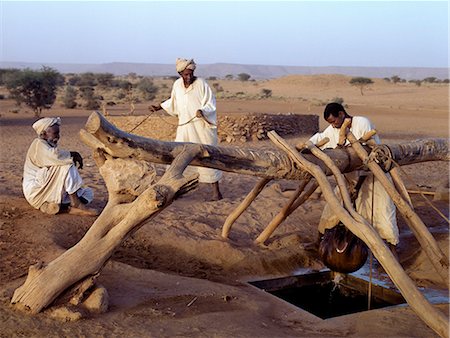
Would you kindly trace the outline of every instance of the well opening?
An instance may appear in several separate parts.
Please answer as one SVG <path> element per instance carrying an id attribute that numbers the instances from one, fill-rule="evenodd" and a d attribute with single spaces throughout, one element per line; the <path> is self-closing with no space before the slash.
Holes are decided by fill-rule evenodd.
<path id="1" fill-rule="evenodd" d="M 298 275 L 281 278 L 253 281 L 248 283 L 290 303 L 320 318 L 325 319 L 369 310 L 376 309 L 402 304 L 406 302 L 400 293 L 395 290 L 381 286 L 372 281 L 370 293 L 370 309 L 369 306 L 369 282 L 360 278 L 347 274 L 341 274 L 330 271 L 322 271 L 322 272 Z"/>

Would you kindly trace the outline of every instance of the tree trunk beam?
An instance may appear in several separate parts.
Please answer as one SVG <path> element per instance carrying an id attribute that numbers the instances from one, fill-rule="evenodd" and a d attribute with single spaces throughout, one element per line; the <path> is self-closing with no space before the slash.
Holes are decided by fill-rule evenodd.
<path id="1" fill-rule="evenodd" d="M 197 156 L 202 149 L 197 144 L 182 145 L 179 151 L 178 156 L 174 158 L 173 163 L 159 181 L 149 186 L 148 181 L 143 180 L 142 184 L 147 184 L 147 188 L 130 203 L 118 203 L 118 198 L 109 201 L 104 210 L 84 236 L 78 243 L 46 266 L 39 265 L 30 267 L 29 274 L 24 284 L 15 290 L 11 302 L 19 304 L 27 308 L 33 313 L 37 313 L 49 305 L 65 290 L 84 278 L 97 274 L 116 249 L 127 237 L 131 233 L 143 225 L 146 220 L 150 219 L 170 204 L 175 197 L 193 188 L 197 183 L 197 174 L 187 178 L 182 175 L 183 171 L 190 163 L 191 159 Z M 107 186 L 112 186 L 110 181 L 113 176 L 104 176 Z M 105 159 L 105 165 L 110 161 L 115 161 L 119 159 Z M 123 171 L 123 175 L 127 175 L 127 171 Z"/>
<path id="2" fill-rule="evenodd" d="M 268 133 L 269 138 L 279 147 L 284 150 L 300 165 L 305 167 L 316 179 L 319 183 L 325 198 L 347 228 L 364 241 L 368 246 L 400 291 L 411 307 L 426 324 L 442 337 L 449 337 L 448 319 L 443 313 L 434 308 L 420 292 L 387 247 L 384 242 L 372 226 L 365 221 L 359 222 L 350 216 L 348 211 L 344 209 L 334 193 L 329 182 L 320 167 L 308 161 L 291 147 L 280 137 L 273 131 Z"/>
<path id="3" fill-rule="evenodd" d="M 297 165 L 283 152 L 276 150 L 266 150 L 244 149 L 237 147 L 225 147 L 206 145 L 202 145 L 202 153 L 192 160 L 192 165 L 212 168 L 235 173 L 275 179 L 302 180 L 307 178 L 309 174 L 302 168 Z M 170 164 L 185 143 L 177 142 L 164 142 L 127 133 L 118 129 L 108 121 L 99 113 L 95 112 L 91 114 L 85 126 L 86 130 L 80 132 L 81 139 L 88 144 L 100 149 L 114 157 L 131 157 L 153 163 Z M 409 153 L 401 153 L 395 152 L 396 156 L 395 160 L 400 161 L 402 165 L 417 163 L 425 161 L 440 160 L 444 157 L 450 158 L 448 146 L 448 141 L 441 139 L 425 140 L 414 142 L 415 148 L 422 149 L 424 144 L 433 144 L 440 145 L 430 149 L 438 152 L 435 157 L 431 151 L 427 152 L 427 156 L 416 156 L 409 158 Z M 350 172 L 362 166 L 362 162 L 350 146 L 342 149 L 328 149 L 324 152 L 330 156 L 341 172 Z M 319 160 L 311 154 L 305 154 L 305 159 L 320 166 L 326 175 L 331 175 L 330 170 Z M 389 149 L 406 148 L 401 145 L 392 145 Z"/>

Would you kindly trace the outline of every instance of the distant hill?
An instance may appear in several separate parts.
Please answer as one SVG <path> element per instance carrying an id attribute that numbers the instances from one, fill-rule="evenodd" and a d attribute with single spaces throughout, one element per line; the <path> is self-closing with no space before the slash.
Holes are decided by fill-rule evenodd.
<path id="1" fill-rule="evenodd" d="M 449 68 L 403 67 L 341 67 L 337 66 L 321 67 L 293 66 L 269 65 L 253 65 L 221 63 L 214 64 L 199 64 L 196 73 L 198 76 L 207 77 L 214 76 L 219 78 L 223 78 L 227 75 L 236 75 L 242 73 L 247 73 L 254 79 L 268 79 L 291 75 L 340 74 L 350 76 L 361 76 L 375 78 L 379 78 L 390 77 L 396 75 L 406 80 L 421 79 L 428 77 L 435 77 L 439 79 L 449 79 Z M 125 75 L 130 73 L 134 73 L 145 76 L 171 76 L 176 75 L 174 64 L 134 63 L 122 63 L 118 62 L 101 64 L 81 64 L 47 63 L 5 62 L 0 62 L 0 68 L 22 68 L 39 69 L 43 66 L 48 66 L 57 70 L 62 73 L 81 73 L 85 72 L 104 73 L 112 73 L 116 75 Z"/>

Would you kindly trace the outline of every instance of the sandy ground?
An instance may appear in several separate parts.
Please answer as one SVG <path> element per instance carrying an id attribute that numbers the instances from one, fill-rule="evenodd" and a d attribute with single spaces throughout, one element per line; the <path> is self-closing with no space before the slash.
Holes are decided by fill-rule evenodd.
<path id="1" fill-rule="evenodd" d="M 35 121 L 33 114 L 23 109 L 17 114 L 11 113 L 12 102 L 4 100 L 0 102 L 1 155 L 0 162 L 0 337 L 35 336 L 220 337 L 388 337 L 431 337 L 435 335 L 407 305 L 363 312 L 324 320 L 249 285 L 247 281 L 291 275 L 297 271 L 316 271 L 324 268 L 313 244 L 317 239 L 317 226 L 325 201 L 319 197 L 307 201 L 280 226 L 264 247 L 254 245 L 253 241 L 288 200 L 296 186 L 296 181 L 272 181 L 232 228 L 228 242 L 220 238 L 221 228 L 227 216 L 242 200 L 259 179 L 249 176 L 225 173 L 221 183 L 224 199 L 217 202 L 205 202 L 210 192 L 202 185 L 180 198 L 155 218 L 143 226 L 120 246 L 102 272 L 99 282 L 107 288 L 110 298 L 109 312 L 75 322 L 62 323 L 50 317 L 48 310 L 34 316 L 21 312 L 9 304 L 13 290 L 23 283 L 29 266 L 40 261 L 48 262 L 79 241 L 93 222 L 92 218 L 62 214 L 54 216 L 45 215 L 29 206 L 21 193 L 21 178 L 25 153 L 35 134 L 30 125 Z M 226 82 L 222 84 L 227 91 L 251 93 L 267 87 L 274 92 L 271 99 L 218 99 L 218 114 L 275 113 L 323 114 L 323 103 L 334 97 L 343 97 L 351 115 L 367 115 L 375 124 L 384 142 L 400 142 L 430 137 L 448 138 L 448 86 L 440 85 L 387 84 L 380 80 L 362 97 L 357 89 L 348 85 L 348 77 L 335 76 L 298 76 L 253 83 Z M 107 192 L 89 149 L 79 140 L 78 131 L 83 127 L 90 112 L 82 110 L 65 110 L 55 106 L 42 116 L 62 116 L 62 131 L 61 148 L 79 151 L 84 157 L 85 167 L 81 172 L 86 184 L 95 190 L 94 207 L 103 208 L 107 200 Z M 399 215 L 401 238 L 398 250 L 402 266 L 423 291 L 446 290 L 406 224 Z M 403 167 L 408 188 L 418 189 L 413 183 L 422 185 L 424 190 L 435 191 L 449 175 L 448 163 L 434 162 Z M 412 195 L 415 208 L 444 251 L 448 253 L 448 224 L 418 195 Z M 373 266 L 374 276 L 389 283 L 389 279 L 376 261 Z M 273 147 L 268 140 L 238 145 L 253 148 Z M 434 205 L 448 217 L 448 202 L 433 201 Z M 118 115 L 127 110 L 126 106 L 115 106 L 111 115 Z M 136 114 L 145 114 L 148 103 L 136 106 Z M 299 135 L 288 140 L 292 145 L 309 135 Z M 448 298 L 446 303 L 437 305 L 448 317 Z"/>

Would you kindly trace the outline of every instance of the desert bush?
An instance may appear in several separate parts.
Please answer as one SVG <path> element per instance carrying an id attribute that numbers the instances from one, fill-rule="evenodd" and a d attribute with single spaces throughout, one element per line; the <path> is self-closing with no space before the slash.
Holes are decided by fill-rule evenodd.
<path id="1" fill-rule="evenodd" d="M 235 77 L 231 74 L 227 74 L 225 77 L 225 79 L 230 80 L 231 80 Z"/>
<path id="2" fill-rule="evenodd" d="M 71 109 L 76 108 L 77 104 L 76 100 L 77 96 L 77 92 L 76 88 L 73 87 L 69 85 L 69 86 L 66 87 L 63 99 L 63 104 L 65 108 Z"/>
<path id="3" fill-rule="evenodd" d="M 122 100 L 127 96 L 126 92 L 122 91 L 121 91 L 117 93 L 116 96 L 117 99 Z"/>
<path id="4" fill-rule="evenodd" d="M 98 84 L 99 85 L 103 87 L 111 87 L 114 79 L 114 75 L 111 73 L 99 73 L 94 75 Z"/>
<path id="5" fill-rule="evenodd" d="M 15 100 L 19 106 L 23 103 L 34 110 L 35 116 L 39 117 L 41 115 L 42 109 L 50 109 L 54 102 L 55 103 L 57 87 L 64 84 L 64 77 L 57 71 L 49 67 L 44 66 L 38 71 L 27 69 L 17 72 L 11 73 L 5 77 L 5 83 L 6 87 L 10 93 L 10 97 Z"/>
<path id="6" fill-rule="evenodd" d="M 416 84 L 416 86 L 421 86 L 422 82 L 421 80 L 410 80 L 407 82 Z"/>
<path id="7" fill-rule="evenodd" d="M 363 90 L 368 86 L 374 83 L 372 79 L 364 77 L 353 77 L 349 82 L 351 85 L 359 87 L 361 95 L 364 95 Z"/>
<path id="8" fill-rule="evenodd" d="M 344 105 L 344 99 L 341 97 L 335 97 L 329 102 L 333 103 L 337 103 L 343 105 Z"/>
<path id="9" fill-rule="evenodd" d="M 207 80 L 212 81 L 216 81 L 217 79 L 217 77 L 215 76 L 211 76 L 207 78 Z"/>
<path id="10" fill-rule="evenodd" d="M 262 89 L 261 90 L 261 96 L 264 98 L 268 98 L 272 96 L 272 90 L 264 88 Z"/>
<path id="11" fill-rule="evenodd" d="M 391 77 L 391 82 L 395 83 L 393 84 L 400 82 L 401 80 L 401 78 L 399 76 L 395 75 Z"/>
<path id="12" fill-rule="evenodd" d="M 8 79 L 18 77 L 21 71 L 21 70 L 13 68 L 9 68 L 11 69 L 0 69 L 0 85 L 6 85 L 6 82 Z"/>
<path id="13" fill-rule="evenodd" d="M 218 83 L 213 83 L 212 85 L 216 92 L 217 93 L 223 92 L 224 90 L 222 86 Z"/>
<path id="14" fill-rule="evenodd" d="M 94 96 L 95 92 L 94 88 L 89 86 L 85 86 L 85 87 L 80 88 L 81 96 L 85 101 L 83 107 L 87 109 L 92 110 L 99 109 L 100 105 L 96 97 Z"/>
<path id="15" fill-rule="evenodd" d="M 136 87 L 143 95 L 145 100 L 152 100 L 155 98 L 156 94 L 158 91 L 158 87 L 154 84 L 152 79 L 147 77 L 143 79 L 136 85 Z"/>
<path id="16" fill-rule="evenodd" d="M 241 73 L 237 75 L 239 80 L 242 81 L 247 81 L 252 77 L 249 74 L 245 73 Z"/>
<path id="17" fill-rule="evenodd" d="M 77 86 L 93 87 L 97 85 L 98 84 L 96 75 L 94 73 L 90 72 L 88 72 L 80 74 L 80 78 L 78 84 L 77 82 Z"/>
<path id="18" fill-rule="evenodd" d="M 383 78 L 383 80 L 387 82 L 391 82 L 391 79 L 387 77 Z"/>

